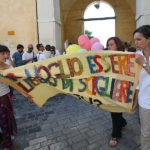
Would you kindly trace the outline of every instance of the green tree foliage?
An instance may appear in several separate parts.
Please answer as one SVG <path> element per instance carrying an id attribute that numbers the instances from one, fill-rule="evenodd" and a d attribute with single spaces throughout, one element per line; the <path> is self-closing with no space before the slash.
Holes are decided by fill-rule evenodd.
<path id="1" fill-rule="evenodd" d="M 87 35 L 89 39 L 93 38 L 92 33 L 91 31 L 85 30 L 85 35 Z"/>

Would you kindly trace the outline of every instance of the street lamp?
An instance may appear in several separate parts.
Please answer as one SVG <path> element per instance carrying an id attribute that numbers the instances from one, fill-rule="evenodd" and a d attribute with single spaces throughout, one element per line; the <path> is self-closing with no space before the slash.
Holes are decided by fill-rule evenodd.
<path id="1" fill-rule="evenodd" d="M 100 5 L 100 0 L 98 3 L 97 1 L 94 5 L 95 8 L 98 9 L 99 9 Z"/>

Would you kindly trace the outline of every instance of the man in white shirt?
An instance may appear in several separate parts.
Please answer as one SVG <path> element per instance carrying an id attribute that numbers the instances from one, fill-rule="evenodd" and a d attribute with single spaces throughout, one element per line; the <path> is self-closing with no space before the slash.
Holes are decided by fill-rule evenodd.
<path id="1" fill-rule="evenodd" d="M 45 48 L 46 49 L 42 52 L 45 54 L 46 59 L 50 58 L 51 52 L 51 46 L 50 45 L 46 45 Z"/>
<path id="2" fill-rule="evenodd" d="M 28 49 L 25 53 L 24 51 L 23 57 L 22 55 L 23 64 L 29 64 L 37 61 L 37 56 L 35 52 L 33 52 L 33 45 L 31 44 L 28 45 Z"/>
<path id="3" fill-rule="evenodd" d="M 38 52 L 37 57 L 37 61 L 39 61 L 47 59 L 44 53 L 44 46 L 42 44 L 38 44 L 36 45 Z"/>

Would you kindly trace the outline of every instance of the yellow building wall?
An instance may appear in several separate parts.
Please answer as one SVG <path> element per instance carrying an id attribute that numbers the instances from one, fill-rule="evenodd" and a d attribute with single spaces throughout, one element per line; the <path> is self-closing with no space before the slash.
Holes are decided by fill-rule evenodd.
<path id="1" fill-rule="evenodd" d="M 34 0 L 1 0 L 0 9 L 0 44 L 4 44 L 8 46 L 10 48 L 11 52 L 15 51 L 16 49 L 17 44 L 23 44 L 25 48 L 25 50 L 27 49 L 27 45 L 31 43 L 34 45 L 36 45 L 38 40 L 37 35 L 37 30 L 36 11 L 36 1 Z M 14 35 L 8 35 L 8 31 L 14 31 Z"/>
<path id="2" fill-rule="evenodd" d="M 136 28 L 135 15 L 135 11 L 130 6 L 127 0 L 105 0 L 105 2 L 109 3 L 114 9 L 116 16 L 116 36 L 117 36 L 123 41 L 132 41 L 134 44 L 132 33 Z M 80 35 L 84 33 L 84 23 L 81 21 L 77 21 L 77 19 L 82 18 L 83 18 L 84 12 L 87 7 L 90 3 L 95 2 L 95 0 L 76 0 L 68 12 L 66 19 L 64 22 L 64 40 L 66 40 L 68 39 L 70 43 L 77 43 L 77 39 Z M 134 1 L 134 5 L 136 6 L 136 1 Z M 63 13 L 66 14 L 66 12 Z M 106 31 L 107 33 L 107 28 Z"/>

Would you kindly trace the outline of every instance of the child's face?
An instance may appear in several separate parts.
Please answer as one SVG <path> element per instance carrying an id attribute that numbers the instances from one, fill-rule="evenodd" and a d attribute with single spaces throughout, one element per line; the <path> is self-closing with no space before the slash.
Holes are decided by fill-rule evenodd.
<path id="1" fill-rule="evenodd" d="M 0 52 L 0 61 L 1 63 L 5 63 L 5 62 L 7 58 L 8 57 L 7 52 Z"/>

